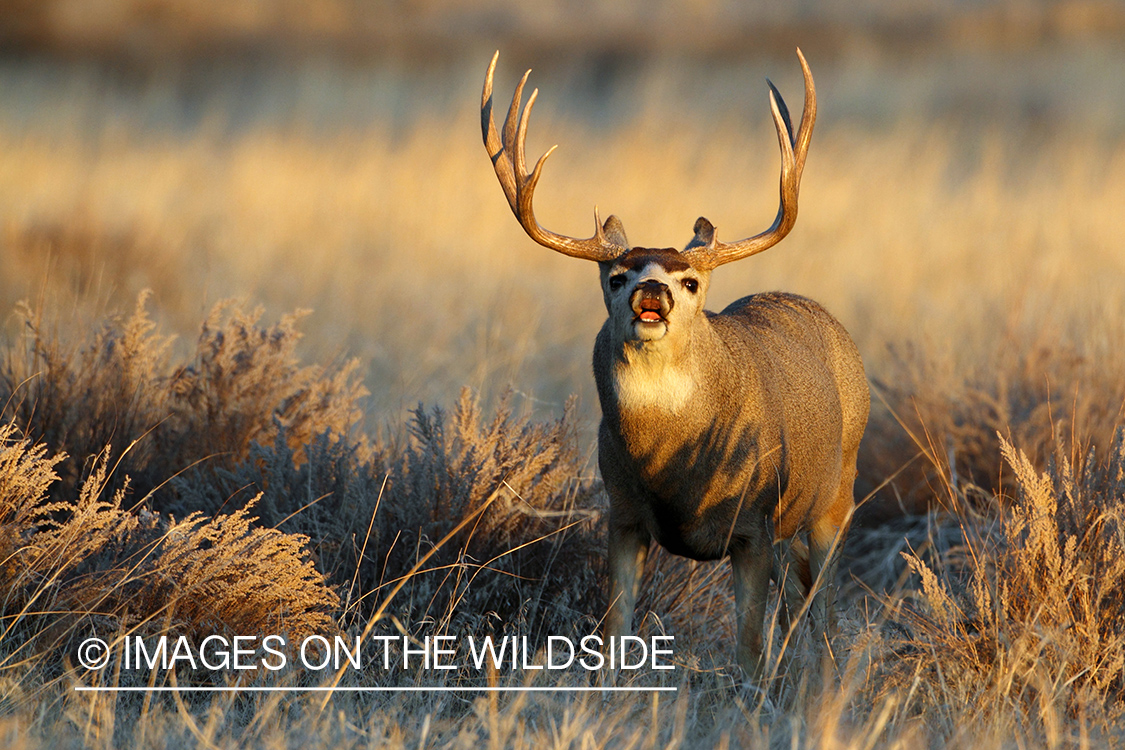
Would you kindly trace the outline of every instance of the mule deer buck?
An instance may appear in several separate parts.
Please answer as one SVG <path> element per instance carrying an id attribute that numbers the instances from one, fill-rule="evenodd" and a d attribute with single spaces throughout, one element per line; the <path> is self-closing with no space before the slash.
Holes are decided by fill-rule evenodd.
<path id="1" fill-rule="evenodd" d="M 594 343 L 593 367 L 602 413 L 598 442 L 599 464 L 610 499 L 608 553 L 610 588 L 605 630 L 610 637 L 629 634 L 641 575 L 651 538 L 672 553 L 703 561 L 730 556 L 738 626 L 737 660 L 749 678 L 762 676 L 763 628 L 771 576 L 783 577 L 774 567 L 774 542 L 808 532 L 804 594 L 815 594 L 810 609 L 825 638 L 831 627 L 830 591 L 839 547 L 851 517 L 857 452 L 869 413 L 869 393 L 858 349 L 840 323 L 814 301 L 788 293 L 762 293 L 740 299 L 718 314 L 703 310 L 712 270 L 719 266 L 762 252 L 784 239 L 796 221 L 799 184 L 815 120 L 816 100 L 811 72 L 799 49 L 806 98 L 799 129 L 794 133 L 784 100 L 768 80 L 772 114 L 782 153 L 779 212 L 766 232 L 729 244 L 719 240 L 712 224 L 701 216 L 685 249 L 631 247 L 616 215 L 601 223 L 595 208 L 595 234 L 586 240 L 563 236 L 539 226 L 531 203 L 548 151 L 529 172 L 525 159 L 526 130 L 537 89 L 520 112 L 527 72 L 517 86 L 501 131 L 493 120 L 492 86 L 498 52 L 489 66 L 482 95 L 482 126 L 485 145 L 512 211 L 527 234 L 539 244 L 569 256 L 598 262 L 607 318 Z"/>

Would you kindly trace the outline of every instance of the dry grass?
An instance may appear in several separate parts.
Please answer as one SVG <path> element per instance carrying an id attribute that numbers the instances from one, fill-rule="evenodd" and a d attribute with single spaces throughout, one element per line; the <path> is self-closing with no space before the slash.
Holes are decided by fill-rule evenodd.
<path id="1" fill-rule="evenodd" d="M 889 619 L 900 628 L 890 644 L 892 657 L 881 666 L 883 695 L 900 697 L 895 717 L 924 716 L 929 728 L 970 747 L 975 738 L 1013 738 L 1054 747 L 1074 744 L 1102 746 L 1119 742 L 1125 672 L 1125 629 L 1120 615 L 1125 598 L 1125 564 L 1120 551 L 1125 486 L 1125 428 L 1107 457 L 1087 456 L 1076 466 L 1060 451 L 1049 471 L 1039 472 L 1025 454 L 1000 436 L 1001 449 L 1018 491 L 988 523 L 967 524 L 965 545 L 949 551 L 933 568 L 911 553 L 902 554 L 921 581 L 921 590 L 891 605 Z"/>
<path id="2" fill-rule="evenodd" d="M 5 505 L 0 510 L 5 543 L 1 577 L 5 583 L 3 606 L 3 669 L 17 677 L 6 684 L 19 693 L 29 689 L 21 685 L 36 667 L 53 678 L 61 665 L 58 657 L 75 651 L 78 637 L 92 629 L 123 633 L 146 633 L 170 627 L 199 639 L 209 634 L 273 631 L 312 634 L 332 627 L 328 614 L 340 604 L 307 557 L 306 538 L 252 526 L 245 510 L 205 520 L 195 513 L 177 522 L 146 511 L 132 512 L 123 507 L 124 488 L 111 495 L 107 491 L 108 451 L 92 457 L 93 468 L 73 500 L 48 501 L 49 486 L 58 479 L 53 470 L 64 456 L 47 457 L 41 446 L 33 446 L 8 423 L 0 433 Z"/>
<path id="3" fill-rule="evenodd" d="M 113 495 L 131 481 L 131 508 L 147 503 L 161 511 L 172 504 L 163 491 L 171 480 L 186 473 L 197 476 L 246 459 L 253 444 L 271 444 L 282 431 L 299 456 L 312 438 L 323 435 L 335 440 L 348 435 L 360 414 L 356 401 L 365 393 L 356 380 L 357 361 L 334 368 L 301 366 L 293 354 L 299 337 L 295 327 L 298 316 L 284 316 L 275 326 L 258 326 L 261 310 L 247 312 L 234 303 L 217 304 L 202 325 L 193 356 L 187 362 L 172 364 L 169 337 L 159 334 L 146 309 L 147 292 L 141 294 L 131 315 L 107 319 L 82 342 L 67 341 L 42 313 L 23 305 L 16 313 L 18 332 L 0 366 L 0 416 L 20 426 L 27 436 L 73 458 L 60 460 L 57 497 L 72 498 L 91 472 L 90 457 L 104 453 L 114 467 L 114 476 L 109 478 L 108 494 Z"/>
<path id="4" fill-rule="evenodd" d="M 67 690 L 90 679 L 69 662 L 77 639 L 89 634 L 277 632 L 279 614 L 293 631 L 358 633 L 376 602 L 339 602 L 299 552 L 306 538 L 248 525 L 245 508 L 203 524 L 198 517 L 170 525 L 151 513 L 132 514 L 96 496 L 104 484 L 104 456 L 75 504 L 45 502 L 56 462 L 7 427 L 0 459 L 0 518 L 18 542 L 6 558 L 2 686 L 13 724 L 53 744 L 147 745 L 366 745 L 463 747 L 483 743 L 506 747 L 685 743 L 691 746 L 812 747 L 1008 746 L 1102 746 L 1120 741 L 1125 642 L 1120 616 L 1125 569 L 1120 505 L 1125 499 L 1125 430 L 1111 454 L 1072 466 L 1064 455 L 1044 474 L 1002 437 L 1001 446 L 1019 496 L 997 501 L 989 517 L 970 515 L 897 531 L 917 541 L 903 557 L 917 579 L 885 596 L 845 595 L 836 669 L 821 680 L 809 644 L 791 645 L 786 666 L 765 694 L 739 693 L 722 656 L 730 642 L 724 579 L 664 557 L 650 571 L 649 585 L 694 586 L 694 612 L 681 621 L 676 603 L 652 597 L 641 633 L 664 629 L 677 634 L 675 697 L 512 696 L 400 695 L 387 699 L 341 693 L 324 713 L 315 697 L 107 698 Z M 451 418 L 418 416 L 410 445 L 387 449 L 401 461 L 376 494 L 355 491 L 367 467 L 353 465 L 347 476 L 352 500 L 366 501 L 375 513 L 363 551 L 378 551 L 392 581 L 415 559 L 394 559 L 379 514 L 385 510 L 400 533 L 418 529 L 414 557 L 463 518 L 484 521 L 468 534 L 447 538 L 394 599 L 368 578 L 362 555 L 350 583 L 344 570 L 327 576 L 339 592 L 369 592 L 391 618 L 375 634 L 403 629 L 414 636 L 497 632 L 571 634 L 587 632 L 581 617 L 604 602 L 572 599 L 599 583 L 599 545 L 590 543 L 591 527 L 567 501 L 559 514 L 544 479 L 559 460 L 526 451 L 528 493 L 472 498 L 493 457 L 521 435 L 574 444 L 564 423 L 538 426 L 502 413 L 489 422 L 465 399 Z M 342 686 L 479 686 L 486 677 L 468 668 L 449 673 L 368 670 L 346 675 Z M 109 670 L 92 684 L 213 684 L 211 673 Z M 882 550 L 869 553 L 866 568 L 871 584 L 894 588 L 872 569 L 893 564 L 895 531 L 863 531 L 858 538 Z M 239 466 L 264 484 L 287 462 L 275 456 Z M 424 516 L 403 522 L 401 495 L 429 487 L 413 497 Z M 517 565 L 473 560 L 479 549 L 505 549 Z M 569 687 L 584 684 L 580 675 L 566 674 L 533 683 Z M 523 685 L 517 673 L 488 677 L 486 684 Z M 307 685 L 308 676 L 293 671 L 279 676 L 280 684 Z M 418 486 L 393 499 L 386 487 L 413 482 Z M 456 496 L 466 498 L 458 516 L 446 512 Z M 315 467 L 328 442 L 300 464 Z M 60 717 L 33 708 L 58 704 Z M 446 430 L 460 438 L 434 442 Z"/>
<path id="5" fill-rule="evenodd" d="M 1125 112 L 1113 96 L 1119 51 L 1062 46 L 1037 55 L 908 61 L 892 70 L 810 53 L 823 99 L 796 231 L 781 248 L 717 274 L 710 307 L 760 289 L 783 288 L 821 299 L 856 336 L 877 398 L 859 467 L 869 515 L 933 510 L 854 531 L 845 555 L 835 667 L 824 675 L 801 630 L 786 645 L 786 662 L 763 695 L 738 691 L 731 672 L 732 614 L 726 568 L 654 555 L 646 575 L 641 632 L 676 634 L 675 697 L 384 695 L 309 695 L 95 696 L 70 690 L 75 683 L 212 685 L 224 678 L 192 671 L 89 674 L 73 665 L 75 645 L 88 635 L 312 632 L 358 634 L 378 612 L 373 634 L 526 634 L 534 640 L 593 632 L 603 606 L 604 497 L 593 468 L 589 349 L 602 314 L 592 269 L 532 247 L 509 216 L 480 146 L 474 100 L 486 57 L 440 76 L 313 65 L 268 73 L 248 68 L 135 78 L 84 65 L 0 66 L 0 301 L 11 314 L 0 369 L 0 743 L 29 746 L 576 746 L 917 747 L 1104 746 L 1122 742 L 1122 496 L 1125 341 L 1125 218 Z M 637 244 L 680 243 L 701 210 L 729 237 L 760 230 L 775 210 L 776 158 L 759 72 L 796 92 L 795 64 L 656 62 L 651 70 L 610 75 L 600 96 L 592 72 L 559 64 L 545 72 L 529 150 L 560 142 L 539 191 L 540 221 L 567 233 L 585 233 L 592 203 L 619 214 Z M 518 685 L 523 675 L 394 671 L 345 675 L 344 685 Z M 291 671 L 276 677 L 283 685 L 321 684 L 327 678 Z M 565 674 L 536 683 L 579 686 L 585 675 Z M 500 92 L 516 74 L 502 56 Z M 265 306 L 218 302 L 235 295 Z"/>

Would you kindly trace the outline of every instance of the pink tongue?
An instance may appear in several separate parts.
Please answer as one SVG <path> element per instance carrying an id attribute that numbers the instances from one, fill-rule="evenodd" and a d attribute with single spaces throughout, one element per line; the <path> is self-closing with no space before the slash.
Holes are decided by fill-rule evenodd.
<path id="1" fill-rule="evenodd" d="M 640 320 L 647 322 L 657 322 L 661 319 L 659 314 L 655 312 L 651 311 L 643 311 L 640 316 Z"/>

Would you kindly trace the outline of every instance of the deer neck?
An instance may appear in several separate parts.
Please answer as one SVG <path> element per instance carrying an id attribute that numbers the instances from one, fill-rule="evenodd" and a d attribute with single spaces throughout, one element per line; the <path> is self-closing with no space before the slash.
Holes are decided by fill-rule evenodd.
<path id="1" fill-rule="evenodd" d="M 707 340 L 713 333 L 707 320 L 701 316 L 690 329 L 677 336 L 666 337 L 657 341 L 624 341 L 614 349 L 611 367 L 611 377 L 619 412 L 624 417 L 655 412 L 664 415 L 674 415 L 684 413 L 692 399 L 697 396 L 702 384 L 700 354 L 707 345 Z"/>

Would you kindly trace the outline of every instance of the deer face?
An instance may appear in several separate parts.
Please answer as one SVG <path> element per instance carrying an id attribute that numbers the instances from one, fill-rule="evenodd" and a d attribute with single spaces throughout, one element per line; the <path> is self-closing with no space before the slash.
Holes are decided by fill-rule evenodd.
<path id="1" fill-rule="evenodd" d="M 710 273 L 694 268 L 682 254 L 672 249 L 652 249 L 635 247 L 612 262 L 601 264 L 601 280 L 604 299 L 616 340 L 620 342 L 657 342 L 686 330 L 703 310 Z"/>

